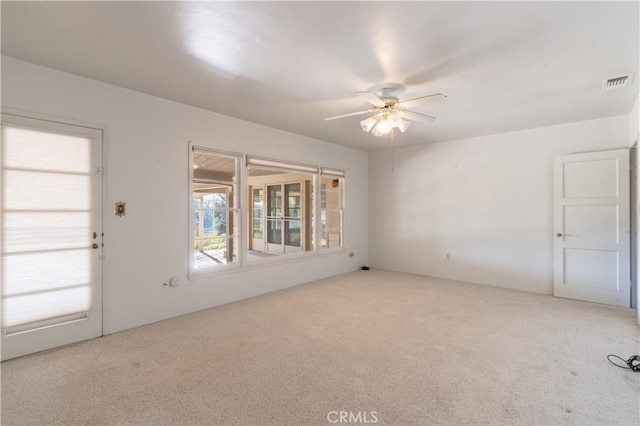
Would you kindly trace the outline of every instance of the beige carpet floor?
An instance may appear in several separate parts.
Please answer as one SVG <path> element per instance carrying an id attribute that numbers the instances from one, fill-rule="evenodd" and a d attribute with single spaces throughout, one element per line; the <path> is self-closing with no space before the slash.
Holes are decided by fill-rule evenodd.
<path id="1" fill-rule="evenodd" d="M 393 425 L 434 424 L 639 424 L 640 374 L 610 366 L 605 355 L 612 353 L 626 357 L 639 352 L 639 328 L 632 310 L 413 275 L 372 270 L 354 272 L 51 351 L 2 363 L 2 424 L 130 424 L 323 425 L 340 424 L 340 410 L 352 414 L 343 420 Z"/>

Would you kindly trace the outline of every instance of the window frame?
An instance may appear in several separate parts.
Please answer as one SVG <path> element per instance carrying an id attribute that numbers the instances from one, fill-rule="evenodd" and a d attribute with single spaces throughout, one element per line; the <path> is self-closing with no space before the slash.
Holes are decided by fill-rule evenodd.
<path id="1" fill-rule="evenodd" d="M 345 237 L 344 228 L 346 205 L 346 171 L 336 168 L 320 167 L 320 171 L 318 175 L 318 206 L 317 210 L 318 220 L 318 232 L 321 233 L 322 223 L 321 213 L 323 209 L 321 197 L 322 176 L 337 179 L 338 179 L 340 188 L 338 192 L 339 208 L 337 209 L 331 209 L 338 212 L 340 220 L 339 229 L 339 246 L 335 247 L 327 247 L 323 248 L 321 244 L 322 238 L 321 234 L 320 236 L 318 248 L 321 253 L 325 253 L 337 251 L 345 250 Z M 325 204 L 324 211 L 330 211 L 326 207 L 326 193 L 325 195 Z"/>
<path id="2" fill-rule="evenodd" d="M 242 268 L 244 252 L 243 240 L 244 226 L 245 221 L 243 217 L 244 215 L 242 167 L 244 155 L 240 153 L 221 150 L 194 144 L 189 141 L 189 157 L 188 202 L 189 209 L 188 220 L 188 245 L 189 249 L 188 266 L 188 279 L 192 279 L 225 271 L 234 270 Z M 195 263 L 195 253 L 194 249 L 195 241 L 194 231 L 195 225 L 195 217 L 193 207 L 194 175 L 194 157 L 196 152 L 209 153 L 213 155 L 235 159 L 234 205 L 230 210 L 235 211 L 238 219 L 237 232 L 234 236 L 227 235 L 227 239 L 235 237 L 238 248 L 238 260 L 235 262 L 206 266 L 201 268 L 196 268 Z"/>
<path id="3" fill-rule="evenodd" d="M 317 180 L 320 173 L 321 167 L 319 166 L 285 160 L 256 156 L 248 154 L 245 163 L 247 175 L 246 184 L 247 189 L 251 186 L 250 179 L 248 175 L 250 170 L 254 169 L 302 175 L 308 175 L 310 183 L 309 189 L 315 198 L 314 188 L 317 186 Z M 313 247 L 309 250 L 294 251 L 289 253 L 284 252 L 270 257 L 249 259 L 249 249 L 251 236 L 247 235 L 246 239 L 247 249 L 246 264 L 251 266 L 256 265 L 282 262 L 292 259 L 317 255 L 319 252 L 315 244 L 316 238 L 315 232 L 316 224 L 315 199 L 310 197 L 309 200 L 308 216 L 313 219 L 308 223 L 310 235 L 304 232 L 305 240 L 307 236 Z M 268 214 L 268 187 L 274 185 L 282 185 L 284 194 L 285 185 L 299 183 L 304 194 L 307 191 L 305 182 L 307 179 L 303 180 L 295 179 L 285 179 L 280 181 L 271 183 L 267 183 L 263 184 L 264 194 L 265 217 L 263 233 L 266 243 L 268 235 L 268 222 L 267 218 Z M 301 229 L 305 228 L 305 213 L 301 219 Z M 282 226 L 286 223 L 283 219 Z M 303 206 L 305 201 L 303 196 Z"/>
<path id="4" fill-rule="evenodd" d="M 332 255 L 346 251 L 344 232 L 344 224 L 346 212 L 346 170 L 338 168 L 312 165 L 286 160 L 257 156 L 245 153 L 229 151 L 189 142 L 189 162 L 188 185 L 189 196 L 188 239 L 189 256 L 188 261 L 188 280 L 195 280 L 213 275 L 263 267 L 268 265 L 292 262 L 313 257 Z M 253 208 L 251 190 L 258 187 L 250 185 L 249 172 L 250 168 L 305 174 L 310 176 L 310 210 L 309 214 L 312 250 L 295 252 L 257 259 L 249 259 L 250 238 L 253 234 L 253 223 L 251 219 Z M 203 152 L 235 159 L 235 189 L 236 195 L 233 210 L 237 211 L 238 222 L 237 241 L 238 253 L 236 262 L 213 265 L 196 269 L 195 264 L 194 239 L 195 216 L 193 212 L 194 155 L 196 151 Z M 320 184 L 322 175 L 340 179 L 341 186 L 340 195 L 340 245 L 336 247 L 322 247 L 321 225 Z M 263 189 L 263 236 L 266 242 L 266 220 L 267 198 L 266 189 Z"/>

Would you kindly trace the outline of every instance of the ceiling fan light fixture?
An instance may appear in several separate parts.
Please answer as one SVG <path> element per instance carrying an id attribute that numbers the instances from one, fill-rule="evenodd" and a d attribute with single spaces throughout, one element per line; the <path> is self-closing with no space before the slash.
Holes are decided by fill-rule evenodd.
<path id="1" fill-rule="evenodd" d="M 388 133 L 395 127 L 393 122 L 387 117 L 384 117 L 378 121 L 378 123 L 373 130 L 373 134 L 377 136 L 381 136 L 386 134 Z"/>
<path id="2" fill-rule="evenodd" d="M 377 123 L 377 119 L 376 116 L 372 116 L 360 122 L 363 131 L 366 132 L 370 132 Z"/>
<path id="3" fill-rule="evenodd" d="M 358 94 L 366 97 L 369 103 L 371 104 L 370 109 L 324 118 L 327 121 L 344 118 L 353 116 L 374 113 L 369 117 L 359 122 L 364 132 L 370 132 L 375 136 L 380 137 L 393 132 L 394 127 L 398 129 L 403 133 L 409 128 L 411 121 L 422 122 L 431 122 L 436 119 L 434 117 L 407 109 L 407 105 L 411 107 L 443 101 L 448 98 L 441 93 L 437 93 L 401 101 L 393 94 L 403 87 L 400 85 L 392 85 L 377 90 L 376 92 L 369 91 L 355 92 Z"/>
<path id="4" fill-rule="evenodd" d="M 398 122 L 397 127 L 402 133 L 404 133 L 410 125 L 410 122 L 404 119 L 400 118 L 399 118 Z"/>
<path id="5" fill-rule="evenodd" d="M 395 128 L 397 128 L 404 133 L 410 125 L 410 122 L 402 118 L 395 112 L 391 113 L 380 113 L 360 122 L 363 131 L 368 132 L 370 131 L 374 136 L 380 137 L 389 133 Z"/>
<path id="6" fill-rule="evenodd" d="M 370 132 L 375 136 L 380 137 L 384 135 L 378 128 L 378 126 L 377 126 Z"/>

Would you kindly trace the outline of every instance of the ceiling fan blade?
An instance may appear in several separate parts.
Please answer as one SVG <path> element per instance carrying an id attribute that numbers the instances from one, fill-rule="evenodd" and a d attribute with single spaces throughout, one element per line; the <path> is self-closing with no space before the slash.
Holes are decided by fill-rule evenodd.
<path id="1" fill-rule="evenodd" d="M 357 92 L 355 93 L 363 97 L 374 106 L 379 107 L 384 107 L 386 103 L 375 94 L 371 92 L 365 91 L 361 91 L 363 92 Z"/>
<path id="2" fill-rule="evenodd" d="M 403 118 L 412 121 L 427 123 L 431 122 L 435 120 L 435 117 L 424 114 L 418 113 L 413 111 L 401 110 L 403 111 L 399 111 L 399 115 Z"/>
<path id="3" fill-rule="evenodd" d="M 325 121 L 328 121 L 343 118 L 352 116 L 359 115 L 371 112 L 373 112 L 373 110 L 364 110 L 366 111 L 362 111 L 351 113 L 346 114 L 330 117 L 324 118 Z"/>
<path id="4" fill-rule="evenodd" d="M 445 101 L 447 98 L 447 96 L 440 93 L 436 93 L 438 94 L 434 94 L 420 97 L 401 101 L 400 102 L 401 106 L 407 108 L 411 108 L 417 106 L 423 105 Z"/>

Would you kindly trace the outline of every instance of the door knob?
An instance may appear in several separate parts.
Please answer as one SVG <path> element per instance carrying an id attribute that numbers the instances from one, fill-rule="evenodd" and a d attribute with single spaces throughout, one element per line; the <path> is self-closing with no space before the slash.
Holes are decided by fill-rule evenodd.
<path id="1" fill-rule="evenodd" d="M 556 237 L 561 237 L 564 235 L 562 233 L 558 233 L 557 232 Z"/>
<path id="2" fill-rule="evenodd" d="M 96 243 L 93 243 L 92 248 L 94 249 L 96 249 L 100 246 Z"/>

